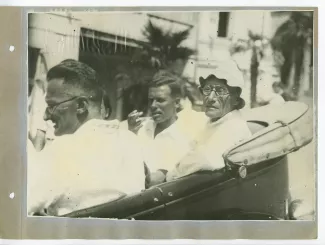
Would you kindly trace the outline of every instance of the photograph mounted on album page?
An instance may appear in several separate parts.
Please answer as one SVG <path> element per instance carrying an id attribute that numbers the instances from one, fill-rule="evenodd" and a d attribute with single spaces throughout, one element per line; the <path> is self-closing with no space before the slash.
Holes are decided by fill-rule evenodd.
<path id="1" fill-rule="evenodd" d="M 221 9 L 209 7 L 176 9 L 171 8 L 111 8 L 88 11 L 84 9 L 25 9 L 24 13 L 27 29 L 24 33 L 28 46 L 22 47 L 24 70 L 22 79 L 27 96 L 23 99 L 27 117 L 25 121 L 27 156 L 23 160 L 21 200 L 21 238 L 67 239 L 109 238 L 128 239 L 134 238 L 241 239 L 317 239 L 316 176 L 316 103 L 317 89 L 315 56 L 317 8 Z"/>

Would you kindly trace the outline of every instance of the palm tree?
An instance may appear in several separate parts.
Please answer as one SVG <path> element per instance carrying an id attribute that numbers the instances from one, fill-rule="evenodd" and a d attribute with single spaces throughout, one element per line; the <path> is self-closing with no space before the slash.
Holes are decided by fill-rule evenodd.
<path id="1" fill-rule="evenodd" d="M 143 30 L 143 34 L 145 37 L 147 42 L 138 43 L 142 46 L 142 49 L 137 49 L 131 59 L 133 65 L 130 74 L 133 84 L 123 89 L 123 93 L 122 94 L 124 103 L 123 107 L 123 118 L 125 118 L 129 113 L 135 109 L 146 112 L 147 108 L 147 98 L 148 88 L 147 83 L 156 71 L 160 69 L 166 69 L 180 76 L 181 76 L 186 63 L 188 61 L 189 57 L 195 54 L 195 50 L 181 45 L 189 36 L 190 32 L 190 28 L 183 31 L 173 32 L 170 30 L 165 30 L 149 21 L 148 21 Z"/>
<path id="2" fill-rule="evenodd" d="M 251 100 L 251 107 L 253 107 L 257 106 L 257 102 L 256 98 L 257 92 L 257 84 L 259 73 L 259 69 L 260 61 L 263 57 L 264 56 L 263 49 L 263 39 L 262 35 L 254 34 L 250 31 L 249 32 L 249 37 L 250 47 L 252 50 L 251 62 L 250 66 L 251 94 L 250 92 Z"/>
<path id="3" fill-rule="evenodd" d="M 257 93 L 257 85 L 259 73 L 259 69 L 260 61 L 263 58 L 265 45 L 269 44 L 268 43 L 267 39 L 262 36 L 263 35 L 256 34 L 249 30 L 248 35 L 249 39 L 247 40 L 237 40 L 239 41 L 233 43 L 230 47 L 230 54 L 233 55 L 236 53 L 247 52 L 245 51 L 251 50 L 252 56 L 251 54 L 250 67 L 250 80 L 251 84 L 250 91 L 250 103 L 252 108 L 257 106 L 257 101 L 256 97 Z"/>
<path id="4" fill-rule="evenodd" d="M 188 38 L 190 33 L 190 28 L 183 31 L 173 32 L 169 30 L 165 30 L 158 26 L 154 24 L 149 20 L 144 29 L 143 33 L 146 38 L 148 42 L 144 47 L 145 52 L 149 55 L 149 58 L 152 65 L 157 68 L 169 69 L 170 70 L 181 75 L 185 64 L 189 58 L 191 56 L 195 54 L 195 50 L 187 47 L 182 46 L 182 43 Z"/>
<path id="5" fill-rule="evenodd" d="M 273 37 L 271 41 L 272 46 L 274 50 L 281 52 L 284 58 L 284 62 L 281 66 L 280 70 L 281 78 L 281 82 L 288 88 L 289 84 L 289 80 L 290 74 L 292 67 L 294 67 L 294 81 L 293 94 L 296 98 L 299 93 L 304 57 L 304 50 L 308 41 L 309 41 L 312 36 L 313 28 L 313 18 L 311 12 L 295 12 L 297 11 L 291 13 L 290 18 L 279 27 Z M 310 46 L 312 56 L 312 48 L 313 50 L 312 43 Z"/>

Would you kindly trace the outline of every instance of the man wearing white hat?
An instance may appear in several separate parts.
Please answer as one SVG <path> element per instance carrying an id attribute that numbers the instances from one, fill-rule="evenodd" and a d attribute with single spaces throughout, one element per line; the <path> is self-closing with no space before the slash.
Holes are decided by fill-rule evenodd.
<path id="1" fill-rule="evenodd" d="M 238 142 L 251 136 L 251 132 L 247 124 L 245 119 L 243 119 L 239 110 L 244 107 L 245 102 L 241 97 L 242 90 L 244 86 L 244 82 L 243 77 L 235 62 L 231 60 L 222 62 L 213 72 L 204 75 L 200 77 L 200 88 L 203 95 L 203 99 L 205 110 L 205 114 L 208 118 L 206 126 L 197 139 L 193 142 L 191 151 L 177 164 L 173 170 L 167 173 L 167 181 L 182 177 L 203 170 L 216 170 L 224 167 L 224 163 L 222 155 L 226 150 Z"/>

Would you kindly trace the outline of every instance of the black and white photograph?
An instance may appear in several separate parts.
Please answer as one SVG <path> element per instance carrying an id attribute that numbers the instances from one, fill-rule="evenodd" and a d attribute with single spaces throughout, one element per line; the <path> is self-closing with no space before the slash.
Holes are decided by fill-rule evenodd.
<path id="1" fill-rule="evenodd" d="M 203 220 L 301 220 L 314 221 L 317 215 L 316 202 L 316 114 L 315 93 L 316 89 L 314 59 L 314 11 L 292 10 L 245 10 L 178 11 L 33 11 L 28 12 L 28 49 L 27 162 L 26 211 L 28 217 L 80 218 L 165 221 L 182 220 L 190 221 Z"/>

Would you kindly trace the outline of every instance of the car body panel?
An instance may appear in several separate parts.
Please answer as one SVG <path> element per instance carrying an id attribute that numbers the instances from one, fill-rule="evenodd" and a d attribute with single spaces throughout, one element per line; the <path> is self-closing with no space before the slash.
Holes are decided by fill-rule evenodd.
<path id="1" fill-rule="evenodd" d="M 202 172 L 187 176 L 174 181 L 161 184 L 134 195 L 128 196 L 112 202 L 67 214 L 65 217 L 87 217 L 150 220 L 213 220 L 236 219 L 249 219 L 249 217 L 256 219 L 286 219 L 289 195 L 288 182 L 288 168 L 286 156 L 281 158 L 273 159 L 247 168 L 247 177 L 241 178 L 238 174 L 238 169 L 234 169 L 229 171 L 225 168 L 218 171 Z"/>

